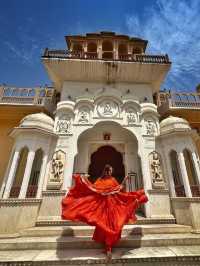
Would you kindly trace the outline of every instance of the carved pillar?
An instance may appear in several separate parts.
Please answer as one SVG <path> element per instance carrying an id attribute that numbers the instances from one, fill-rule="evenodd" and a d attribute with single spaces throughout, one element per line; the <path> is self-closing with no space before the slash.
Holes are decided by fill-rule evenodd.
<path id="1" fill-rule="evenodd" d="M 196 175 L 199 186 L 200 184 L 200 170 L 198 162 L 198 158 L 195 151 L 193 151 L 192 154 L 192 158 L 194 166 L 194 168 Z"/>
<path id="2" fill-rule="evenodd" d="M 32 167 L 35 155 L 35 151 L 29 151 L 26 164 L 25 170 L 20 192 L 19 197 L 20 198 L 25 198 L 26 196 L 26 194 L 27 190 L 30 177 L 31 171 L 32 171 Z"/>
<path id="3" fill-rule="evenodd" d="M 166 157 L 166 163 L 168 175 L 168 180 L 170 188 L 171 196 L 172 197 L 176 197 L 176 194 L 175 187 L 173 174 L 170 160 L 167 155 Z"/>
<path id="4" fill-rule="evenodd" d="M 67 159 L 65 164 L 64 173 L 64 177 L 62 189 L 64 190 L 68 190 L 68 188 L 72 186 L 72 178 L 74 165 L 74 161 L 76 153 L 75 151 L 71 150 L 70 150 L 67 155 Z"/>
<path id="5" fill-rule="evenodd" d="M 145 193 L 147 194 L 148 197 L 148 190 L 150 190 L 152 189 L 151 178 L 149 165 L 148 160 L 148 155 L 142 154 L 141 157 L 141 166 L 143 181 Z M 151 211 L 150 207 L 151 209 L 149 202 L 148 202 L 144 205 L 146 217 L 151 217 Z"/>
<path id="6" fill-rule="evenodd" d="M 187 171 L 185 163 L 185 160 L 183 152 L 180 152 L 178 155 L 178 157 L 181 173 L 182 178 L 184 186 L 186 197 L 192 197 L 192 195 L 189 182 Z"/>
<path id="7" fill-rule="evenodd" d="M 20 156 L 19 151 L 15 151 L 11 165 L 8 177 L 5 188 L 3 196 L 4 199 L 5 197 L 5 199 L 9 197 L 10 192 L 13 182 L 13 181 L 15 177 L 17 167 L 19 159 Z"/>
<path id="8" fill-rule="evenodd" d="M 43 158 L 42 163 L 40 174 L 38 185 L 37 193 L 36 197 L 39 198 L 41 197 L 42 193 L 42 189 L 44 181 L 47 164 L 48 156 L 46 153 Z"/>

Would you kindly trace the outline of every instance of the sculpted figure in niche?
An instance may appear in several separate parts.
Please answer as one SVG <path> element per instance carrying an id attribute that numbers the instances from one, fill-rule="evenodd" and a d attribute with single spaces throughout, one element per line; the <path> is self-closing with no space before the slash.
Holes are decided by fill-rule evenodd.
<path id="1" fill-rule="evenodd" d="M 164 182 L 163 178 L 162 169 L 161 160 L 159 154 L 155 151 L 150 154 L 150 164 L 152 177 L 153 185 L 157 185 L 162 187 L 164 186 Z"/>
<path id="2" fill-rule="evenodd" d="M 61 154 L 57 153 L 55 153 L 53 159 L 52 158 L 51 172 L 51 176 L 50 181 L 53 182 L 60 182 L 62 178 L 63 174 L 64 167 L 64 163 L 63 163 Z"/>
<path id="3" fill-rule="evenodd" d="M 64 170 L 65 158 L 65 154 L 63 151 L 59 150 L 60 151 L 56 151 L 53 156 L 50 167 L 49 176 L 47 185 L 47 189 L 52 190 L 60 190 L 61 187 L 63 182 L 64 176 Z"/>
<path id="4" fill-rule="evenodd" d="M 89 121 L 89 114 L 87 109 L 82 109 L 79 114 L 79 118 L 78 122 L 83 123 L 88 123 Z"/>
<path id="5" fill-rule="evenodd" d="M 156 133 L 155 123 L 151 120 L 148 120 L 145 122 L 146 126 L 146 134 L 149 135 L 154 136 Z"/>
<path id="6" fill-rule="evenodd" d="M 111 104 L 108 102 L 106 102 L 104 106 L 104 112 L 102 112 L 106 115 L 112 115 L 113 114 Z"/>

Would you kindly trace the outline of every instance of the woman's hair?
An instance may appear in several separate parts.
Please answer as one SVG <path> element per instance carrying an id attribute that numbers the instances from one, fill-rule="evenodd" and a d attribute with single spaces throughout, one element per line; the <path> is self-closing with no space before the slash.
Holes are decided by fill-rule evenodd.
<path id="1" fill-rule="evenodd" d="M 113 171 L 113 167 L 111 165 L 107 164 L 106 164 L 103 170 L 103 172 L 102 176 L 107 175 L 109 170 L 111 169 L 112 173 Z"/>

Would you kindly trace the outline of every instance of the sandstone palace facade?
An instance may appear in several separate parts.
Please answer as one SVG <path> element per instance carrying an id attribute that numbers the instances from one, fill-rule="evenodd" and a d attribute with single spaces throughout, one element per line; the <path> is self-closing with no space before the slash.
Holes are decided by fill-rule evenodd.
<path id="1" fill-rule="evenodd" d="M 0 234 L 5 236 L 17 235 L 27 229 L 43 225 L 47 226 L 63 224 L 60 217 L 60 201 L 73 182 L 72 173 L 80 173 L 88 176 L 92 180 L 100 176 L 104 165 L 108 163 L 114 167 L 114 176 L 120 181 L 128 175 L 126 186 L 127 192 L 143 187 L 150 201 L 139 211 L 138 215 L 144 223 L 165 224 L 180 224 L 188 227 L 190 232 L 196 233 L 200 232 L 200 138 L 199 134 L 200 120 L 200 93 L 179 93 L 159 90 L 171 66 L 169 55 L 152 55 L 146 54 L 147 40 L 116 34 L 112 32 L 101 32 L 99 33 L 89 33 L 83 36 L 65 36 L 68 49 L 64 50 L 56 50 L 46 49 L 42 57 L 42 61 L 49 76 L 52 81 L 53 87 L 37 88 L 16 88 L 2 85 L 0 89 L 0 209 Z"/>

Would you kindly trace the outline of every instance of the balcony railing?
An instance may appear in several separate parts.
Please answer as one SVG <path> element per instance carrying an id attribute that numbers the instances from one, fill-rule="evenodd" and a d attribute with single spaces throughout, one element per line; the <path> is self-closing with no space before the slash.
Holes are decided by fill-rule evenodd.
<path id="1" fill-rule="evenodd" d="M 36 185 L 29 185 L 27 189 L 26 196 L 26 198 L 35 198 L 37 193 L 38 186 Z M 18 198 L 20 193 L 21 187 L 22 186 L 12 186 L 9 197 L 12 198 Z"/>
<path id="2" fill-rule="evenodd" d="M 200 185 L 192 185 L 191 188 L 192 196 L 195 197 L 200 197 Z"/>
<path id="3" fill-rule="evenodd" d="M 185 197 L 186 196 L 185 193 L 184 186 L 182 185 L 176 185 L 175 188 L 176 196 L 179 197 Z"/>
<path id="4" fill-rule="evenodd" d="M 29 105 L 40 106 L 45 108 L 49 111 L 53 111 L 55 104 L 55 90 L 51 88 L 19 88 L 3 86 L 1 87 L 0 85 L 0 105 Z"/>
<path id="5" fill-rule="evenodd" d="M 169 61 L 168 55 L 155 55 L 135 54 L 126 54 L 120 55 L 117 57 L 115 57 L 113 52 L 113 58 L 103 58 L 98 55 L 98 53 L 90 52 L 77 51 L 61 50 L 50 50 L 46 49 L 44 53 L 43 58 L 51 58 L 70 59 L 86 59 L 105 60 L 125 61 L 137 62 L 144 63 L 163 64 L 170 64 L 170 59 Z"/>
<path id="6" fill-rule="evenodd" d="M 192 109 L 196 108 L 195 109 L 200 108 L 200 93 L 185 93 L 167 92 L 160 92 L 157 96 L 157 103 L 160 112 L 164 112 L 168 110 L 170 108 L 184 108 L 188 109 L 188 108 Z"/>

